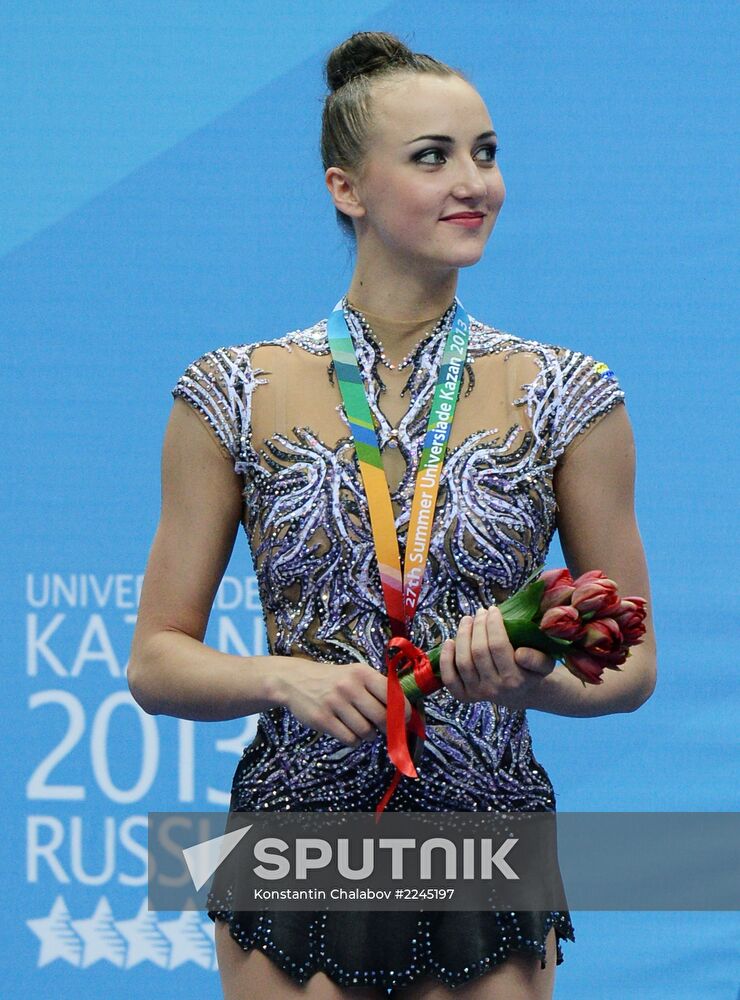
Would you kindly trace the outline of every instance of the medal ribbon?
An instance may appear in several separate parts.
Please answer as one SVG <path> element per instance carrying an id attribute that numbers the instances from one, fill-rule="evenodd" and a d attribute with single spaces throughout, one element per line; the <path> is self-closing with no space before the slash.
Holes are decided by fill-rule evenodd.
<path id="1" fill-rule="evenodd" d="M 460 388 L 469 335 L 469 318 L 458 298 L 448 331 L 417 474 L 408 530 L 403 576 L 391 498 L 372 415 L 370 410 L 342 300 L 335 307 L 327 323 L 328 341 L 354 442 L 367 499 L 381 583 L 392 635 L 385 652 L 388 675 L 387 713 L 386 722 L 388 754 L 396 769 L 391 784 L 376 808 L 376 821 L 389 801 L 402 775 L 419 778 L 408 748 L 403 693 L 398 675 L 399 668 L 410 663 L 423 691 L 432 690 L 433 677 L 428 656 L 410 640 L 411 625 L 419 597 L 431 538 L 435 506 L 444 459 Z M 409 729 L 422 746 L 425 735 L 423 707 L 412 706 Z"/>

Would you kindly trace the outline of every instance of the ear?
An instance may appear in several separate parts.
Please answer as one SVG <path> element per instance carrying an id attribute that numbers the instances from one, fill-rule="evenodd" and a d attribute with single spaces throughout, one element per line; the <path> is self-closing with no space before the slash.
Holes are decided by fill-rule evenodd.
<path id="1" fill-rule="evenodd" d="M 325 175 L 325 181 L 335 207 L 340 211 L 352 218 L 361 218 L 366 212 L 356 188 L 355 183 L 348 172 L 338 167 L 329 167 Z"/>

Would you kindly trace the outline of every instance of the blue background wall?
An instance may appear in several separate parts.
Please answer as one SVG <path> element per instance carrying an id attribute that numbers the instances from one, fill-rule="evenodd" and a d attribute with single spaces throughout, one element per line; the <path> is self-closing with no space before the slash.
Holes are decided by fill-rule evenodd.
<path id="1" fill-rule="evenodd" d="M 610 364 L 625 390 L 638 446 L 637 514 L 650 566 L 659 646 L 659 686 L 651 700 L 636 714 L 581 721 L 530 713 L 537 754 L 551 773 L 561 810 L 737 810 L 737 680 L 729 622 L 736 619 L 731 397 L 738 369 L 731 331 L 738 309 L 729 278 L 737 228 L 737 197 L 732 182 L 738 127 L 730 105 L 732 36 L 737 26 L 731 3 L 479 2 L 258 4 L 130 1 L 125 4 L 6 2 L 0 12 L 0 292 L 6 414 L 4 423 L 6 569 L 2 579 L 5 703 L 3 948 L 8 995 L 90 996 L 220 996 L 210 921 L 201 913 L 181 921 L 142 912 L 147 810 L 223 808 L 236 762 L 255 721 L 203 724 L 142 716 L 129 697 L 124 673 L 136 612 L 136 593 L 158 518 L 160 449 L 174 382 L 189 361 L 213 347 L 276 336 L 323 317 L 348 285 L 352 265 L 323 185 L 318 151 L 322 60 L 352 30 L 385 29 L 465 70 L 487 100 L 497 132 L 507 200 L 482 263 L 461 275 L 460 293 L 471 313 L 513 333 L 583 350 Z M 558 971 L 557 998 L 735 998 L 740 977 L 737 913 L 574 913 L 577 940 Z M 212 616 L 207 642 L 232 653 L 266 653 L 246 539 L 241 535 Z M 563 564 L 555 545 L 548 565 Z"/>

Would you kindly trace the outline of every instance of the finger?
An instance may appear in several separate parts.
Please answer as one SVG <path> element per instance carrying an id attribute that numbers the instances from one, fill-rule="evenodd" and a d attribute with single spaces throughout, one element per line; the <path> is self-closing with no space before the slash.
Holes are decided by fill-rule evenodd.
<path id="1" fill-rule="evenodd" d="M 508 637 L 500 610 L 497 606 L 493 605 L 488 610 L 486 621 L 487 640 L 491 656 L 501 679 L 505 681 L 518 676 L 518 669 L 514 656 L 514 650 Z"/>
<path id="2" fill-rule="evenodd" d="M 354 747 L 358 746 L 361 742 L 356 733 L 349 728 L 334 714 L 328 717 L 326 722 L 318 725 L 318 729 L 347 746 Z"/>
<path id="3" fill-rule="evenodd" d="M 545 676 L 552 672 L 557 664 L 554 658 L 543 652 L 529 647 L 519 647 L 515 653 L 515 661 L 520 668 Z"/>
<path id="4" fill-rule="evenodd" d="M 466 615 L 461 619 L 456 636 L 455 664 L 460 680 L 464 687 L 474 686 L 481 680 L 476 666 L 473 660 L 471 646 L 474 624 L 474 616 Z"/>
<path id="5" fill-rule="evenodd" d="M 351 703 L 345 703 L 335 710 L 335 714 L 339 719 L 352 734 L 355 741 L 361 741 L 372 739 L 377 735 L 375 725 L 370 721 Z"/>
<path id="6" fill-rule="evenodd" d="M 366 687 L 367 692 L 377 701 L 379 705 L 374 705 L 366 699 L 361 700 L 355 699 L 355 704 L 362 707 L 363 712 L 380 728 L 382 723 L 382 731 L 385 732 L 386 725 L 388 694 L 388 677 L 371 667 L 373 674 L 368 679 Z M 406 722 L 410 721 L 412 709 L 411 702 L 404 694 L 404 717 Z"/>
<path id="7" fill-rule="evenodd" d="M 388 693 L 388 675 L 371 667 L 372 673 L 368 675 L 365 685 L 365 689 L 384 706 L 387 705 Z"/>
<path id="8" fill-rule="evenodd" d="M 444 642 L 439 661 L 440 671 L 440 676 L 443 683 L 453 696 L 461 700 L 465 697 L 465 691 L 462 682 L 456 667 L 456 639 L 449 638 Z"/>
<path id="9" fill-rule="evenodd" d="M 498 668 L 490 647 L 487 609 L 479 608 L 476 613 L 474 621 L 473 632 L 471 640 L 471 650 L 473 661 L 476 666 L 481 683 L 486 678 L 499 679 L 499 673 Z"/>
<path id="10" fill-rule="evenodd" d="M 441 649 L 439 661 L 440 677 L 444 685 L 448 687 L 452 684 L 456 683 L 459 679 L 455 664 L 455 643 L 454 639 L 449 638 L 444 641 Z"/>
<path id="11" fill-rule="evenodd" d="M 354 705 L 364 718 L 370 721 L 377 731 L 386 733 L 387 728 L 387 685 L 386 683 L 384 696 L 386 701 L 382 701 L 370 692 L 361 693 L 353 701 Z M 405 698 L 405 720 L 409 720 L 411 713 L 411 704 Z"/>

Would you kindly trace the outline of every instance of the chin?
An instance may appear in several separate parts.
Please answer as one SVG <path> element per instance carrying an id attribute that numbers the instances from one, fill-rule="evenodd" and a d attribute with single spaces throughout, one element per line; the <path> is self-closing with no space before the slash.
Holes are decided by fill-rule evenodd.
<path id="1" fill-rule="evenodd" d="M 449 261 L 450 266 L 458 268 L 470 267 L 479 262 L 483 255 L 484 248 L 480 247 L 463 254 L 458 255 Z"/>
<path id="2" fill-rule="evenodd" d="M 459 247 L 452 250 L 448 248 L 432 256 L 425 256 L 415 255 L 416 265 L 421 265 L 424 270 L 446 270 L 463 268 L 472 266 L 482 259 L 486 244 L 480 243 L 475 245 L 471 244 L 467 247 Z"/>

